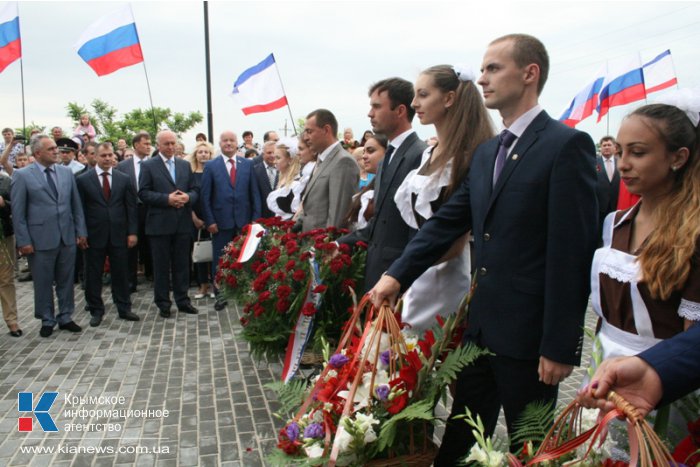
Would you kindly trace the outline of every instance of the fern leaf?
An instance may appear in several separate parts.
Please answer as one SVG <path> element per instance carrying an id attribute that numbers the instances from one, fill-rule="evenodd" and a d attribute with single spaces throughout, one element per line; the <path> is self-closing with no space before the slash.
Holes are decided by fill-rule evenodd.
<path id="1" fill-rule="evenodd" d="M 450 352 L 442 363 L 438 367 L 435 377 L 436 382 L 440 385 L 448 385 L 457 378 L 457 374 L 466 366 L 472 363 L 481 356 L 489 355 L 491 353 L 484 349 L 480 348 L 474 344 L 468 343 Z"/>
<path id="2" fill-rule="evenodd" d="M 278 397 L 278 400 L 281 406 L 280 410 L 284 413 L 290 416 L 295 413 L 304 401 L 307 395 L 308 387 L 306 380 L 296 379 L 286 384 L 283 382 L 275 382 L 267 383 L 264 387 L 275 391 Z"/>
<path id="3" fill-rule="evenodd" d="M 397 423 L 401 421 L 417 420 L 434 421 L 433 408 L 432 400 L 422 400 L 406 407 L 404 410 L 393 416 L 385 422 L 380 431 L 377 442 L 378 450 L 382 451 L 393 444 L 395 440 L 397 429 Z"/>
<path id="4" fill-rule="evenodd" d="M 552 404 L 541 401 L 537 401 L 528 404 L 519 417 L 513 424 L 514 432 L 512 436 L 512 444 L 520 444 L 530 441 L 536 446 L 541 444 L 552 425 L 554 416 L 554 408 Z"/>

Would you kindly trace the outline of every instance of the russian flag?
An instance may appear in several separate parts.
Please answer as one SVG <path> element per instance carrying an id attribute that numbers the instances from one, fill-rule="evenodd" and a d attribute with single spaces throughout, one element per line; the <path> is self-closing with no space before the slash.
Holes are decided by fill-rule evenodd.
<path id="1" fill-rule="evenodd" d="M 570 105 L 558 119 L 570 127 L 575 127 L 578 123 L 591 115 L 597 107 L 598 103 L 599 94 L 602 88 L 605 77 L 605 66 L 594 75 L 594 79 L 588 84 L 575 96 Z"/>
<path id="2" fill-rule="evenodd" d="M 644 81 L 647 94 L 668 88 L 677 84 L 677 80 L 674 68 L 670 50 L 666 50 L 649 62 L 643 66 Z"/>
<path id="3" fill-rule="evenodd" d="M 276 63 L 273 54 L 270 55 L 256 65 L 244 71 L 237 79 L 234 84 L 232 94 L 235 99 L 239 102 L 245 115 L 271 111 L 282 107 L 288 104 L 286 96 L 278 73 L 276 69 Z"/>
<path id="4" fill-rule="evenodd" d="M 122 68 L 143 62 L 143 56 L 134 19 L 129 5 L 121 9 L 102 17 L 90 26 L 82 35 L 75 46 L 76 51 L 85 62 L 100 76 L 106 75 Z"/>
<path id="5" fill-rule="evenodd" d="M 646 98 L 646 94 L 644 82 L 644 77 L 640 60 L 638 56 L 619 60 L 614 62 L 608 62 L 608 73 L 599 96 L 598 113 L 598 122 L 608 112 L 611 107 L 628 104 Z"/>
<path id="6" fill-rule="evenodd" d="M 0 12 L 0 73 L 13 62 L 21 57 L 21 42 L 19 25 L 18 6 L 17 2 L 8 2 Z"/>

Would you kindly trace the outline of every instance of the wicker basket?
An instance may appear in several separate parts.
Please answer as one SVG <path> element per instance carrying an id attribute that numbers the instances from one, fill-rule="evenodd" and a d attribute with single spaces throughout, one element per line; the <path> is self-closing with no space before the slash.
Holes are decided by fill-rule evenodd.
<path id="1" fill-rule="evenodd" d="M 370 461 L 365 464 L 366 467 L 427 467 L 431 466 L 437 453 L 437 447 L 432 442 L 428 442 L 426 448 L 420 452 L 413 454 L 404 455 L 385 459 L 375 459 Z"/>

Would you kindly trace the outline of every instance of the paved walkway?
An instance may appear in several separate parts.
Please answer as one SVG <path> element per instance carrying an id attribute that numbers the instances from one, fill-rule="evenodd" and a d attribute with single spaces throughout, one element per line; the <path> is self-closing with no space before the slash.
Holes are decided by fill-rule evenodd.
<path id="1" fill-rule="evenodd" d="M 276 432 L 282 423 L 271 414 L 276 410 L 273 394 L 263 388 L 264 384 L 278 379 L 281 372 L 280 363 L 257 363 L 251 359 L 246 344 L 240 337 L 239 311 L 233 306 L 216 313 L 211 299 L 198 301 L 199 315 L 177 314 L 167 320 L 160 318 L 153 304 L 149 284 L 142 284 L 133 296 L 134 310 L 143 319 L 137 323 L 118 319 L 106 293 L 107 314 L 100 328 L 90 328 L 81 289 L 76 288 L 76 322 L 85 328 L 81 334 L 57 330 L 47 339 L 39 337 L 40 322 L 33 318 L 32 286 L 28 283 L 18 283 L 17 291 L 20 325 L 25 334 L 19 339 L 0 333 L 0 465 L 65 466 L 198 466 L 262 466 L 266 454 L 276 444 Z M 35 407 L 42 394 L 50 391 L 59 393 L 49 413 L 60 431 L 43 433 L 35 416 L 18 410 L 18 392 L 33 392 Z M 562 397 L 569 400 L 577 386 L 578 377 L 562 387 Z M 32 417 L 32 432 L 18 432 L 19 417 Z"/>

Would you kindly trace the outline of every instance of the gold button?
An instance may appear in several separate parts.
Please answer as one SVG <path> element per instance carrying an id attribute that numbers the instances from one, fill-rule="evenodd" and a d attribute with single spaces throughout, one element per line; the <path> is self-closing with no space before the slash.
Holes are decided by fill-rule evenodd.
<path id="1" fill-rule="evenodd" d="M 519 155 L 518 157 L 518 154 L 513 154 L 512 159 L 513 161 L 514 159 L 514 161 L 518 159 Z"/>

